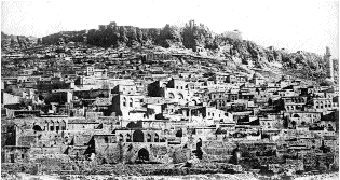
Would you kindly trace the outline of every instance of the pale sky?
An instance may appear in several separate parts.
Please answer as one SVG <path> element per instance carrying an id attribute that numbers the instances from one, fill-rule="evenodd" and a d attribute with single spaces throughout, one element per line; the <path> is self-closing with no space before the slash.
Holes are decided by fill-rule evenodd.
<path id="1" fill-rule="evenodd" d="M 130 25 L 138 27 L 153 27 L 160 28 L 165 26 L 165 24 L 176 25 L 183 25 L 193 18 L 196 24 L 202 23 L 215 32 L 220 33 L 224 31 L 238 29 L 241 31 L 244 39 L 251 40 L 266 47 L 272 45 L 278 48 L 284 47 L 293 52 L 300 50 L 304 51 L 313 52 L 322 55 L 325 51 L 325 46 L 329 46 L 333 57 L 338 57 L 339 48 L 338 35 L 339 21 L 339 2 L 335 0 L 222 0 L 135 0 L 104 1 L 102 0 L 80 1 L 61 1 L 55 0 L 51 1 L 2 1 L 1 26 L 1 30 L 8 34 L 42 37 L 46 35 L 64 30 L 78 30 L 98 28 L 98 25 L 105 25 L 114 20 L 119 25 Z"/>

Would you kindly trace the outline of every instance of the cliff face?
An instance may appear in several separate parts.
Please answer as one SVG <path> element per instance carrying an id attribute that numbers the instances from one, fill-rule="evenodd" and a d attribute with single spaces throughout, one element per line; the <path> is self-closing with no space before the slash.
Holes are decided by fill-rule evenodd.
<path id="1" fill-rule="evenodd" d="M 213 33 L 206 27 L 202 25 L 198 26 L 187 26 L 182 29 L 181 34 L 181 35 L 183 39 L 183 45 L 188 48 L 193 48 L 196 46 L 203 46 L 205 47 L 210 46 L 213 44 L 213 40 L 214 40 L 212 36 Z"/>
<path id="2" fill-rule="evenodd" d="M 181 44 L 188 48 L 192 48 L 196 45 L 205 45 L 205 44 L 213 41 L 212 34 L 206 27 L 202 26 L 198 26 L 179 28 L 180 27 L 166 25 L 165 27 L 161 28 L 141 28 L 130 26 L 124 26 L 110 25 L 106 26 L 102 26 L 98 29 L 94 29 L 87 31 L 77 31 L 61 32 L 50 35 L 41 39 L 44 44 L 56 44 L 61 37 L 67 42 L 71 41 L 76 42 L 86 42 L 89 44 L 104 47 L 116 47 L 123 44 L 127 46 L 131 46 L 145 43 L 150 42 L 155 45 L 159 45 L 165 47 L 169 47 L 172 43 Z"/>

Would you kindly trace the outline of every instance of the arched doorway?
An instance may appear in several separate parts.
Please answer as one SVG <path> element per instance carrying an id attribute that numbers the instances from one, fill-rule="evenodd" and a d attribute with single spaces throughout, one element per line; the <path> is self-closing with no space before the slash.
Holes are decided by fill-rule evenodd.
<path id="1" fill-rule="evenodd" d="M 168 96 L 170 99 L 174 99 L 175 97 L 173 93 L 169 93 Z"/>
<path id="2" fill-rule="evenodd" d="M 294 117 L 301 117 L 297 114 L 294 114 Z"/>
<path id="3" fill-rule="evenodd" d="M 138 156 L 137 160 L 138 160 L 142 162 L 149 161 L 149 152 L 144 148 L 140 149 L 138 152 Z"/>
<path id="4" fill-rule="evenodd" d="M 196 106 L 196 100 L 194 98 L 192 101 L 193 106 Z"/>
<path id="5" fill-rule="evenodd" d="M 33 129 L 35 135 L 37 132 L 38 131 L 42 131 L 42 128 L 38 125 L 34 125 L 32 129 Z"/>
<path id="6" fill-rule="evenodd" d="M 42 131 L 42 128 L 38 125 L 34 125 L 32 129 L 35 131 Z"/>
<path id="7" fill-rule="evenodd" d="M 144 133 L 139 129 L 138 129 L 134 131 L 133 136 L 133 142 L 144 142 Z"/>

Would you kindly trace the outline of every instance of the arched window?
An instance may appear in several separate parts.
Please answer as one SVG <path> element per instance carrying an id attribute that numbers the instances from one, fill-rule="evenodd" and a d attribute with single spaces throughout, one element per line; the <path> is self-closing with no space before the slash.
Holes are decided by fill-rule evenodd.
<path id="1" fill-rule="evenodd" d="M 126 142 L 131 142 L 132 141 L 131 136 L 132 135 L 128 134 L 126 136 Z"/>
<path id="2" fill-rule="evenodd" d="M 54 122 L 52 121 L 50 125 L 50 130 L 53 131 L 54 131 Z"/>
<path id="3" fill-rule="evenodd" d="M 168 96 L 170 99 L 174 99 L 175 97 L 173 93 L 169 93 Z"/>
<path id="4" fill-rule="evenodd" d="M 66 122 L 63 120 L 60 124 L 60 129 L 62 130 L 66 130 Z"/>
<path id="5" fill-rule="evenodd" d="M 183 95 L 180 93 L 179 92 L 178 97 L 179 99 L 183 99 Z"/>
<path id="6" fill-rule="evenodd" d="M 159 142 L 159 135 L 156 133 L 154 136 L 154 142 Z"/>
<path id="7" fill-rule="evenodd" d="M 124 96 L 123 101 L 123 106 L 126 107 L 126 98 Z"/>
<path id="8" fill-rule="evenodd" d="M 134 99 L 130 98 L 130 107 L 133 107 L 133 100 Z"/>
<path id="9" fill-rule="evenodd" d="M 124 141 L 124 137 L 121 133 L 119 136 L 119 141 L 122 142 Z"/>
<path id="10" fill-rule="evenodd" d="M 58 133 L 60 127 L 59 124 L 58 120 L 56 123 L 55 129 Z"/>
<path id="11" fill-rule="evenodd" d="M 48 130 L 50 130 L 49 123 L 48 121 L 45 121 L 45 126 L 44 130 L 50 131 Z"/>
<path id="12" fill-rule="evenodd" d="M 147 136 L 147 142 L 151 142 L 151 135 L 149 133 Z"/>

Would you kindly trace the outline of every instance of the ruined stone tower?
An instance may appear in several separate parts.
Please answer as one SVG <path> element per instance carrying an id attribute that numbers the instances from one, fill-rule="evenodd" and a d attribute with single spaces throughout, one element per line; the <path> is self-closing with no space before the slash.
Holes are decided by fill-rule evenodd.
<path id="1" fill-rule="evenodd" d="M 329 48 L 330 47 L 326 46 L 326 52 L 324 56 L 324 60 L 325 60 L 328 66 L 327 65 L 328 71 L 328 77 L 332 80 L 334 81 L 334 64 L 332 59 L 331 61 L 330 55 L 331 57 Z"/>

